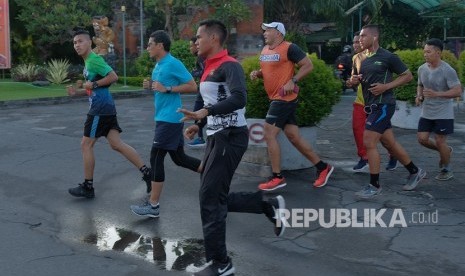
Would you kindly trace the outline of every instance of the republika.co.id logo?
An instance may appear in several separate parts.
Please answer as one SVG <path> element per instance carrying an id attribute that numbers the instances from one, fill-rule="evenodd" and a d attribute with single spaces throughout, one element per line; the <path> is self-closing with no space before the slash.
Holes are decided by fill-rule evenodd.
<path id="1" fill-rule="evenodd" d="M 408 220 L 406 218 L 403 209 L 399 208 L 391 209 L 384 208 L 380 209 L 357 209 L 335 208 L 327 209 L 295 208 L 293 209 L 279 209 L 282 219 L 275 222 L 279 228 L 283 223 L 285 227 L 298 228 L 305 228 L 309 227 L 311 223 L 317 223 L 320 227 L 327 228 L 346 228 L 350 227 L 357 228 L 369 228 L 380 227 L 384 228 L 401 227 L 408 227 L 409 224 L 438 224 L 438 210 L 430 211 L 412 212 Z M 388 210 L 393 212 L 387 212 Z"/>

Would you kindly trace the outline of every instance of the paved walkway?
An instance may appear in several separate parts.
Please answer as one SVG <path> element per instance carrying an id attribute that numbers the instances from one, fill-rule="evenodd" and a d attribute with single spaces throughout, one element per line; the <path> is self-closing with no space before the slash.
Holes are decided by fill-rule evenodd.
<path id="1" fill-rule="evenodd" d="M 82 162 L 79 145 L 87 104 L 84 100 L 58 105 L 11 106 L 0 110 L 0 221 L 0 266 L 4 275 L 183 275 L 204 261 L 198 201 L 198 175 L 175 166 L 168 158 L 166 163 L 167 177 L 161 203 L 161 216 L 158 220 L 136 217 L 129 210 L 129 206 L 144 199 L 145 186 L 137 170 L 119 155 L 109 149 L 105 139 L 96 145 L 96 199 L 83 200 L 70 197 L 66 190 L 82 180 Z M 465 110 L 457 111 L 456 132 L 448 140 L 454 148 L 453 161 L 455 179 L 441 183 L 435 180 L 438 158 L 436 153 L 418 145 L 415 130 L 394 129 L 398 140 L 410 153 L 415 164 L 427 170 L 428 176 L 415 191 L 402 192 L 402 183 L 408 172 L 400 166 L 393 172 L 382 172 L 383 195 L 369 201 L 357 201 L 354 195 L 368 180 L 368 174 L 354 174 L 349 170 L 357 161 L 350 123 L 353 95 L 346 95 L 334 108 L 333 113 L 318 126 L 317 150 L 321 157 L 335 165 L 336 169 L 328 185 L 320 190 L 311 187 L 314 175 L 314 168 L 284 172 L 289 186 L 270 195 L 280 194 L 285 197 L 287 208 L 295 210 L 293 218 L 303 226 L 287 229 L 283 238 L 275 238 L 271 225 L 263 215 L 231 213 L 228 217 L 227 244 L 238 275 L 425 275 L 463 275 L 465 271 L 465 142 Z M 148 161 L 153 130 L 153 98 L 149 97 L 116 99 L 123 139 L 138 150 L 144 159 Z M 253 191 L 263 178 L 252 175 L 236 175 L 231 190 L 236 191 Z M 330 212 L 343 212 L 349 210 L 359 227 L 332 227 Z M 368 214 L 379 213 L 386 227 L 361 223 Z M 319 221 L 305 225 L 301 211 L 305 208 L 308 216 L 319 210 Z M 186 148 L 189 154 L 200 157 L 203 150 Z M 192 106 L 194 96 L 184 96 L 186 106 Z M 383 168 L 387 160 L 386 152 L 381 148 Z M 400 214 L 405 218 L 408 227 L 401 227 Z M 393 217 L 394 227 L 388 227 Z"/>

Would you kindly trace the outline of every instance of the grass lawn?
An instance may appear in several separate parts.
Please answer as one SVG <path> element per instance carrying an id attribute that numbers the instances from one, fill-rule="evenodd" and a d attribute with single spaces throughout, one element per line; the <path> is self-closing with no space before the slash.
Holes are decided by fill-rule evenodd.
<path id="1" fill-rule="evenodd" d="M 58 97 L 67 96 L 66 87 L 69 83 L 60 85 L 52 84 L 50 86 L 42 87 L 35 86 L 30 83 L 24 82 L 14 82 L 8 79 L 0 80 L 0 101 L 17 100 L 31 99 L 51 97 Z M 113 93 L 133 91 L 137 91 L 143 89 L 140 87 L 136 87 L 132 86 L 122 87 L 122 84 L 114 84 L 110 87 L 110 91 Z"/>

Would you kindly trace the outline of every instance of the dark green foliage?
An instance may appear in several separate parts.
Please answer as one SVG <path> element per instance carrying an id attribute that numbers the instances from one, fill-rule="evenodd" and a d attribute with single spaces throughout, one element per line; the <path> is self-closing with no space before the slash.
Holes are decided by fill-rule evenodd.
<path id="1" fill-rule="evenodd" d="M 465 67 L 465 51 L 462 51 L 459 56 L 459 57 L 458 61 L 462 68 L 461 72 L 460 73 L 459 77 L 461 81 L 462 85 L 465 85 Z"/>
<path id="2" fill-rule="evenodd" d="M 155 64 L 155 61 L 151 59 L 148 52 L 144 51 L 142 55 L 137 58 L 134 64 L 134 67 L 136 71 L 138 76 L 142 76 L 146 77 L 151 76 L 151 74 Z"/>
<path id="3" fill-rule="evenodd" d="M 417 49 L 415 50 L 404 50 L 395 52 L 400 58 L 407 66 L 413 75 L 413 80 L 407 84 L 394 89 L 397 100 L 407 101 L 414 106 L 415 100 L 418 77 L 418 69 L 425 61 L 423 55 L 423 49 Z M 445 49 L 442 54 L 442 59 L 446 62 L 450 64 L 456 71 L 459 77 L 462 75 L 463 63 L 460 63 L 457 59 L 453 54 L 453 53 Z"/>
<path id="4" fill-rule="evenodd" d="M 297 117 L 299 126 L 309 126 L 319 122 L 331 112 L 332 106 L 338 102 L 340 98 L 340 81 L 336 79 L 330 66 L 326 65 L 323 61 L 317 58 L 315 54 L 309 55 L 314 67 L 313 71 L 306 77 L 299 81 L 300 90 L 299 95 L 300 104 L 297 110 Z M 259 68 L 258 55 L 245 59 L 242 63 L 247 81 L 247 89 L 248 96 L 246 110 L 246 116 L 249 118 L 265 118 L 269 105 L 269 101 L 266 93 L 264 90 L 262 80 L 251 81 L 249 77 L 250 72 Z"/>
<path id="5" fill-rule="evenodd" d="M 189 47 L 189 41 L 183 40 L 177 40 L 172 42 L 171 47 L 171 54 L 175 57 L 182 61 L 188 70 L 190 71 L 194 68 L 196 59 L 196 56 L 195 56 L 190 52 Z"/>
<path id="6" fill-rule="evenodd" d="M 304 52 L 308 52 L 308 48 L 307 46 L 306 39 L 305 35 L 301 34 L 300 34 L 297 32 L 287 32 L 285 37 L 286 41 L 291 41 L 300 47 Z"/>
<path id="7" fill-rule="evenodd" d="M 406 65 L 413 74 L 413 80 L 408 83 L 394 89 L 397 100 L 407 101 L 412 104 L 415 104 L 417 73 L 418 67 L 422 65 L 425 62 L 423 56 L 423 49 L 417 49 L 415 50 L 403 50 L 395 52 L 399 57 Z"/>
<path id="8" fill-rule="evenodd" d="M 131 86 L 133 86 L 140 87 L 142 91 L 142 86 L 144 78 L 145 77 L 126 77 L 126 85 Z M 120 84 L 124 84 L 124 78 L 123 76 L 119 76 L 118 81 L 116 81 Z"/>
<path id="9" fill-rule="evenodd" d="M 11 69 L 11 76 L 14 81 L 23 82 L 31 82 L 39 80 L 40 81 L 46 80 L 45 76 L 46 72 L 44 68 L 40 66 L 32 64 L 19 64 Z"/>
<path id="10" fill-rule="evenodd" d="M 93 15 L 106 15 L 111 18 L 112 14 L 112 1 L 108 0 L 81 1 L 73 0 L 72 1 L 66 0 L 42 1 L 44 0 L 15 0 L 19 10 L 17 14 L 17 19 L 23 23 L 27 33 L 31 35 L 35 45 L 41 52 L 40 58 L 47 60 L 49 56 L 52 56 L 52 45 L 57 44 L 62 45 L 63 43 L 71 40 L 71 30 L 77 26 L 89 26 Z"/>
<path id="11" fill-rule="evenodd" d="M 177 40 L 172 42 L 170 51 L 173 56 L 181 60 L 189 71 L 194 67 L 195 63 L 196 57 L 191 54 L 189 48 L 189 41 L 181 40 Z M 136 59 L 134 65 L 136 73 L 139 76 L 147 77 L 151 76 L 153 69 L 155 65 L 155 61 L 150 58 L 148 52 L 144 50 L 144 53 Z"/>
<path id="12" fill-rule="evenodd" d="M 259 55 L 255 55 L 245 59 L 241 63 L 242 67 L 243 67 L 246 79 L 247 91 L 247 96 L 246 117 L 251 118 L 265 118 L 269 105 L 269 101 L 263 85 L 263 80 L 261 79 L 251 81 L 249 77 L 250 73 L 251 72 L 260 68 L 259 63 Z"/>

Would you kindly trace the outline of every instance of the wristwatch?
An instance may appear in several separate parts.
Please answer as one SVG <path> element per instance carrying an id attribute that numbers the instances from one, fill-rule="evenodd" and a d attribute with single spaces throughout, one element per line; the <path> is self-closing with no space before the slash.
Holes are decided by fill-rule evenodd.
<path id="1" fill-rule="evenodd" d="M 291 79 L 294 84 L 297 84 L 298 82 L 297 78 L 296 77 L 292 77 L 292 79 Z"/>
<path id="2" fill-rule="evenodd" d="M 95 89 L 99 87 L 98 83 L 96 82 L 98 81 L 94 81 L 93 83 L 92 81 L 92 89 Z"/>
<path id="3" fill-rule="evenodd" d="M 166 93 L 171 93 L 172 91 L 172 86 L 167 86 L 166 89 Z"/>

